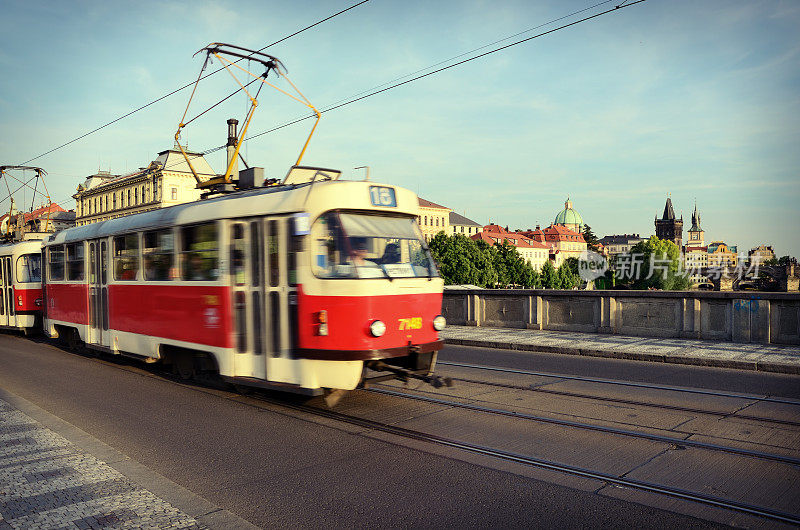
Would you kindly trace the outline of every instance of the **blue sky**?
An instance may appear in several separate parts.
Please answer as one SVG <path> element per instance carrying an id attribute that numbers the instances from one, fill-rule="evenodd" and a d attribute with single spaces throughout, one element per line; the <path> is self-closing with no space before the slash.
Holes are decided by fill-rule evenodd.
<path id="1" fill-rule="evenodd" d="M 745 250 L 757 244 L 772 244 L 778 254 L 800 255 L 800 119 L 800 3 L 793 1 L 648 1 L 508 49 L 325 114 L 303 163 L 342 169 L 352 179 L 364 174 L 356 166 L 370 165 L 373 179 L 403 186 L 484 224 L 491 220 L 515 229 L 550 224 L 568 196 L 598 236 L 615 233 L 653 234 L 653 216 L 661 214 L 668 192 L 687 229 L 696 198 L 707 240 L 721 240 Z M 0 0 L 0 164 L 20 164 L 195 79 L 202 60 L 193 53 L 213 40 L 259 48 L 355 3 L 334 1 L 53 2 Z M 598 3 L 578 0 L 436 2 L 371 0 L 365 4 L 267 50 L 285 62 L 292 80 L 319 109 L 452 57 Z M 143 166 L 169 147 L 189 94 L 185 90 L 99 132 L 33 162 L 47 170 L 51 196 L 68 208 L 76 185 L 99 168 L 121 173 Z M 268 176 L 282 177 L 295 159 L 311 125 L 309 120 L 248 141 L 243 148 L 248 163 L 265 167 Z M 225 118 L 243 116 L 247 102 L 242 95 L 188 127 L 184 136 L 192 149 L 205 150 L 225 143 Z M 305 108 L 274 91 L 263 91 L 250 131 L 255 134 L 307 114 Z M 236 88 L 224 71 L 201 84 L 191 112 Z M 221 152 L 209 158 L 216 171 L 224 170 Z"/>

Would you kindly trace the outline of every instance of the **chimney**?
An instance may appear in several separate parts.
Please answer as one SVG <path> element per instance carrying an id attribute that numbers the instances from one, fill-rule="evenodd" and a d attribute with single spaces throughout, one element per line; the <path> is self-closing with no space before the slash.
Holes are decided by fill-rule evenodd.
<path id="1" fill-rule="evenodd" d="M 238 120 L 233 118 L 227 119 L 228 129 L 228 135 L 226 147 L 227 154 L 226 163 L 226 168 L 230 166 L 233 160 L 233 164 L 230 176 L 231 180 L 237 181 L 239 177 L 238 166 L 238 161 L 235 157 L 235 148 L 237 140 L 237 130 Z"/>

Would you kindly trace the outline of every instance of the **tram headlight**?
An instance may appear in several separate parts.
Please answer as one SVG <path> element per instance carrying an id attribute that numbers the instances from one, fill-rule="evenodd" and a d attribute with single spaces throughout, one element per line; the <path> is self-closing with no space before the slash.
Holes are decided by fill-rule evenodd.
<path id="1" fill-rule="evenodd" d="M 446 326 L 446 318 L 441 315 L 437 315 L 433 320 L 433 326 L 436 331 L 442 331 Z"/>
<path id="2" fill-rule="evenodd" d="M 375 337 L 379 337 L 385 334 L 386 330 L 386 324 L 379 320 L 375 320 L 370 324 L 369 329 L 371 334 Z"/>

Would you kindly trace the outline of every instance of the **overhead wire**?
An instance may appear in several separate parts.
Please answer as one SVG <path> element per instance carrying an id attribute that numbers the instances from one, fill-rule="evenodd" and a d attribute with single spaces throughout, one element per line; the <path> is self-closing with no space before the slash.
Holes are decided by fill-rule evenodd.
<path id="1" fill-rule="evenodd" d="M 335 110 L 379 94 L 455 67 L 564 29 L 627 7 L 642 3 L 647 0 L 637 0 L 627 3 L 631 0 L 624 0 L 619 4 L 611 8 L 580 19 L 537 34 L 488 51 L 411 78 L 397 83 L 391 84 L 396 81 L 464 56 L 498 43 L 503 42 L 518 36 L 612 2 L 615 0 L 607 0 L 552 20 L 455 56 L 422 69 L 400 77 L 356 94 L 346 101 L 340 100 L 329 107 L 319 110 L 321 114 Z M 249 136 L 242 141 L 245 142 L 290 126 L 316 116 L 312 114 L 290 121 L 257 134 Z M 364 0 L 352 6 L 265 47 L 257 51 L 261 51 L 273 45 L 358 6 L 369 0 Z M 191 83 L 153 102 L 114 121 L 118 121 L 123 118 L 191 85 Z M 222 145 L 201 152 L 198 156 L 204 156 L 226 148 Z M 205 78 L 225 68 L 220 68 L 200 79 Z M 108 122 L 104 127 L 114 122 Z"/>
<path id="2" fill-rule="evenodd" d="M 645 2 L 647 0 L 636 0 L 630 3 L 625 3 L 606 10 L 560 26 L 494 49 L 449 65 L 389 86 L 346 101 L 342 103 L 334 104 L 327 108 L 320 110 L 320 113 L 326 113 L 390 90 L 455 67 L 526 42 L 587 21 L 621 9 Z M 262 132 L 248 137 L 242 141 L 247 141 L 276 131 L 314 117 L 314 115 L 307 115 Z M 562 20 L 574 15 L 567 15 L 554 20 Z M 610 2 L 606 1 L 592 7 L 596 7 Z M 553 23 L 553 21 L 538 26 L 541 27 Z M 592 8 L 587 8 L 575 13 L 579 13 Z"/>
<path id="3" fill-rule="evenodd" d="M 196 82 L 191 82 L 133 110 L 86 133 L 17 165 L 25 165 L 33 161 L 43 157 L 80 140 L 128 117 L 144 109 L 194 85 Z M 301 29 L 274 42 L 263 47 L 256 51 L 262 51 L 270 47 L 280 43 L 346 12 L 351 10 L 369 1 L 370 0 L 361 0 L 361 1 Z M 211 72 L 200 78 L 201 81 L 223 70 L 225 68 L 220 68 Z M 235 62 L 237 62 L 244 59 L 240 59 Z"/>
<path id="4" fill-rule="evenodd" d="M 371 89 L 357 93 L 349 99 L 341 100 L 324 109 L 320 113 L 328 112 L 423 78 L 497 52 L 589 20 L 612 12 L 624 7 L 629 7 L 647 0 L 639 0 L 625 4 L 630 0 L 624 0 L 623 4 L 552 29 L 469 58 L 395 84 L 390 81 L 377 86 L 376 88 L 391 84 L 391 86 L 377 90 Z M 620 0 L 605 0 L 591 6 L 578 10 L 541 24 L 463 53 L 414 72 L 395 79 L 399 80 L 448 62 L 501 42 L 506 41 L 515 37 L 593 9 Z M 316 116 L 311 114 L 296 119 L 262 132 L 246 137 L 243 142 L 265 135 Z M 226 144 L 205 150 L 199 155 L 204 156 L 226 148 Z M 179 165 L 183 162 L 177 162 L 162 169 Z M 366 92 L 370 92 L 362 96 Z"/>

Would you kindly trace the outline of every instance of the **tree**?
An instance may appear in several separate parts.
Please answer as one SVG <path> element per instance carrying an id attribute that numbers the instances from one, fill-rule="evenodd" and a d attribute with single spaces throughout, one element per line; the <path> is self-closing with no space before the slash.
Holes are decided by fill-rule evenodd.
<path id="1" fill-rule="evenodd" d="M 470 239 L 474 246 L 473 258 L 477 272 L 477 277 L 476 284 L 483 287 L 494 288 L 498 282 L 498 275 L 494 265 L 494 254 L 495 250 L 485 242 L 481 240 L 474 241 Z"/>
<path id="2" fill-rule="evenodd" d="M 570 258 L 558 268 L 557 273 L 561 289 L 571 289 L 579 285 L 580 281 L 577 271 L 573 271 L 572 265 L 569 262 L 569 260 L 575 260 L 576 262 L 575 266 L 577 269 L 577 262 L 576 258 Z"/>
<path id="3" fill-rule="evenodd" d="M 641 241 L 632 247 L 630 253 L 630 264 L 641 264 L 632 269 L 633 274 L 632 289 L 647 289 L 678 290 L 687 289 L 689 285 L 689 280 L 682 270 L 681 264 L 680 249 L 674 242 L 660 239 L 654 235 L 649 240 Z"/>
<path id="4" fill-rule="evenodd" d="M 544 288 L 551 289 L 557 289 L 561 287 L 560 279 L 552 261 L 547 260 L 541 270 L 541 283 Z"/>
<path id="5" fill-rule="evenodd" d="M 599 252 L 599 247 L 598 245 L 599 241 L 589 225 L 584 225 L 583 234 L 584 240 L 586 241 L 588 250 L 591 250 L 595 252 Z"/>
<path id="6" fill-rule="evenodd" d="M 473 241 L 460 234 L 450 237 L 440 232 L 430 241 L 429 248 L 439 267 L 440 273 L 446 284 L 477 284 L 479 275 L 475 262 L 476 251 Z"/>

